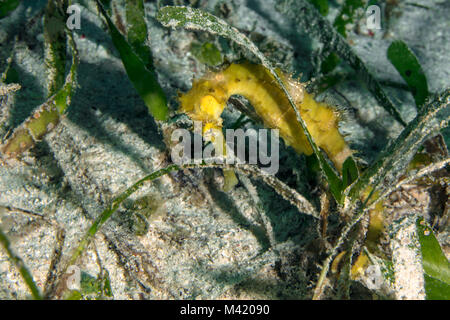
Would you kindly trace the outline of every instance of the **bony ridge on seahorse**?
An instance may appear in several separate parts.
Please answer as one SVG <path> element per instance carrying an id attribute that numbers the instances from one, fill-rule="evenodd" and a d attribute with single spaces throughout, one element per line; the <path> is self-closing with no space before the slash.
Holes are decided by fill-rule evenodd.
<path id="1" fill-rule="evenodd" d="M 203 78 L 194 80 L 192 89 L 186 93 L 180 95 L 181 110 L 187 114 L 192 120 L 203 121 L 203 136 L 208 140 L 207 133 L 211 131 L 222 132 L 222 120 L 221 115 L 229 98 L 233 95 L 240 95 L 246 98 L 254 108 L 256 112 L 263 121 L 265 126 L 272 129 L 279 129 L 280 135 L 284 140 L 286 144 L 292 147 L 299 153 L 311 155 L 313 151 L 297 119 L 294 111 L 284 93 L 278 85 L 273 76 L 264 66 L 246 62 L 238 64 L 232 64 L 218 72 L 209 72 Z M 315 101 L 313 97 L 304 90 L 304 85 L 283 73 L 279 73 L 286 87 L 294 100 L 309 131 L 316 144 L 323 149 L 339 171 L 342 169 L 342 165 L 346 158 L 353 153 L 338 130 L 339 115 L 337 111 L 325 103 Z M 209 138 L 210 141 L 214 142 L 214 138 Z"/>

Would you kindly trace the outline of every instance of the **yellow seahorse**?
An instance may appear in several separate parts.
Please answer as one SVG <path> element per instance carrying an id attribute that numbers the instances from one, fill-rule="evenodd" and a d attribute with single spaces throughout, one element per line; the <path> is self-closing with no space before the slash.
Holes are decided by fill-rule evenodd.
<path id="1" fill-rule="evenodd" d="M 247 63 L 232 64 L 221 71 L 208 73 L 202 78 L 194 81 L 191 90 L 184 94 L 180 95 L 181 110 L 194 120 L 202 121 L 204 134 L 211 129 L 222 129 L 222 122 L 221 115 L 226 105 L 227 100 L 233 95 L 240 95 L 247 98 L 267 128 L 279 129 L 280 135 L 284 140 L 286 144 L 291 146 L 299 153 L 311 155 L 313 151 L 296 118 L 295 112 L 274 78 L 264 66 Z M 343 162 L 352 153 L 338 129 L 339 114 L 336 110 L 324 103 L 315 101 L 312 96 L 305 91 L 304 85 L 284 73 L 279 72 L 284 83 L 295 102 L 308 129 L 316 144 L 325 151 L 338 170 L 341 170 Z"/>

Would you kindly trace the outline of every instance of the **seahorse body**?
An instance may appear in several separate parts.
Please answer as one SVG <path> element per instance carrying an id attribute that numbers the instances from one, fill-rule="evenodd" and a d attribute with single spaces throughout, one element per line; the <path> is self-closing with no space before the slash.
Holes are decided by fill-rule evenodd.
<path id="1" fill-rule="evenodd" d="M 265 126 L 274 129 L 279 129 L 280 133 L 286 144 L 291 146 L 299 153 L 310 155 L 313 151 L 306 138 L 301 127 L 296 118 L 295 112 L 284 94 L 273 77 L 266 68 L 261 65 L 244 63 L 240 64 L 232 64 L 225 69 L 215 73 L 211 72 L 201 79 L 195 80 L 190 91 L 180 96 L 181 110 L 186 113 L 194 120 L 202 121 L 204 125 L 204 132 L 211 129 L 221 129 L 222 125 L 221 115 L 230 96 L 235 95 L 240 95 L 246 98 L 252 105 L 259 116 L 263 119 Z M 280 72 L 283 81 L 294 100 L 316 144 L 324 150 L 337 168 L 341 170 L 343 162 L 352 153 L 338 130 L 338 113 L 325 103 L 317 102 L 304 90 L 304 86 L 287 75 Z"/>

